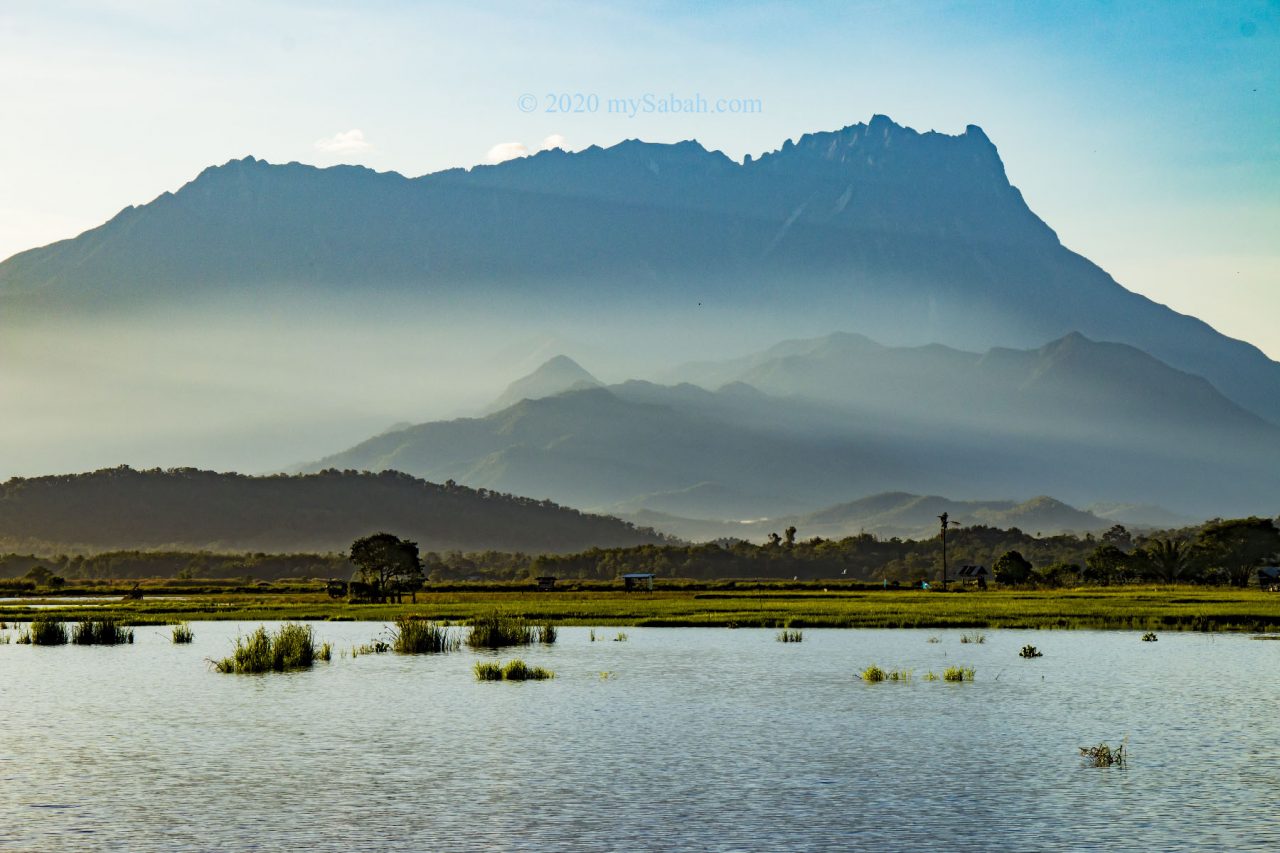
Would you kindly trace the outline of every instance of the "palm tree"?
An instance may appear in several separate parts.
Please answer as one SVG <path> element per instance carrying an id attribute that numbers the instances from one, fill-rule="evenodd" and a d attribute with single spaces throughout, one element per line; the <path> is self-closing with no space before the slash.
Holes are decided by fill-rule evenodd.
<path id="1" fill-rule="evenodd" d="M 1188 573 L 1194 563 L 1191 542 L 1170 537 L 1153 537 L 1144 544 L 1142 550 L 1155 575 L 1161 580 L 1167 583 L 1173 583 Z"/>

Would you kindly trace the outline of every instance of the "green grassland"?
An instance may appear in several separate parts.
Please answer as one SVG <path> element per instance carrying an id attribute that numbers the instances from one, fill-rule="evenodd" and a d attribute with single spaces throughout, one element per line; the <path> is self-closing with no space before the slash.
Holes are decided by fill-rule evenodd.
<path id="1" fill-rule="evenodd" d="M 164 590 L 171 598 L 99 601 L 92 608 L 76 607 L 77 595 L 60 595 L 0 603 L 0 620 L 25 621 L 37 612 L 59 619 L 114 617 L 130 625 L 202 620 L 356 620 L 391 621 L 401 616 L 458 622 L 496 612 L 567 625 L 753 627 L 1111 629 L 1142 630 L 1259 631 L 1280 630 L 1280 594 L 1251 589 L 1168 586 L 1137 586 L 1042 590 L 935 591 L 854 589 L 799 585 L 746 588 L 692 586 L 628 593 L 606 587 L 535 593 L 526 588 L 482 586 L 418 592 L 416 604 L 351 604 L 300 584 L 275 590 Z M 62 606 L 36 611 L 23 605 L 35 601 Z"/>

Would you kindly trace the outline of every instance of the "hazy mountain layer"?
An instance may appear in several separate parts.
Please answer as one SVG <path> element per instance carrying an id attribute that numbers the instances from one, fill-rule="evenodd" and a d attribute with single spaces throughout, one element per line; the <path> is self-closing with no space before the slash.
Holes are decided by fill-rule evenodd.
<path id="1" fill-rule="evenodd" d="M 631 520 L 684 539 L 696 541 L 723 538 L 739 538 L 757 542 L 764 542 L 771 533 L 782 534 L 790 526 L 797 528 L 797 538 L 840 538 L 867 532 L 882 538 L 928 538 L 937 534 L 940 524 L 938 516 L 945 512 L 954 520 L 965 526 L 983 525 L 1005 529 L 1017 528 L 1029 533 L 1049 535 L 1065 532 L 1081 533 L 1104 530 L 1117 523 L 1044 496 L 1025 501 L 963 501 L 891 491 L 809 513 L 743 522 L 730 522 L 685 518 L 647 510 L 630 514 Z"/>
<path id="2" fill-rule="evenodd" d="M 384 530 L 416 541 L 424 550 L 498 550 L 543 553 L 575 552 L 594 546 L 623 546 L 658 542 L 660 537 L 614 518 L 584 514 L 554 504 L 450 484 L 438 485 L 393 472 L 378 474 L 330 471 L 307 476 L 252 477 L 187 469 L 166 471 L 119 468 L 78 475 L 10 480 L 0 485 L 0 538 L 9 548 L 138 549 L 164 548 L 233 551 L 345 551 L 355 538 Z"/>
<path id="3" fill-rule="evenodd" d="M 939 342 L 969 348 L 1033 346 L 1076 329 L 1095 339 L 1131 343 L 1178 369 L 1203 376 L 1237 404 L 1280 423 L 1280 367 L 1256 349 L 1126 290 L 1095 265 L 1066 249 L 1009 183 L 995 147 L 977 126 L 958 136 L 917 132 L 877 115 L 868 123 L 806 136 L 742 165 L 690 141 L 668 146 L 632 141 L 575 153 L 549 151 L 496 166 L 456 169 L 416 178 L 346 166 L 324 169 L 245 158 L 205 170 L 195 180 L 72 240 L 23 253 L 0 264 L 0 313 L 28 317 L 90 309 L 128 314 L 154 305 L 201 305 L 192 322 L 209 317 L 228 294 L 285 295 L 301 306 L 334 294 L 378 304 L 392 294 L 415 299 L 424 329 L 431 329 L 440 308 L 467 304 L 489 318 L 539 316 L 557 324 L 581 323 L 603 333 L 649 330 L 632 355 L 676 354 L 660 332 L 680 323 L 677 351 L 702 340 L 742 341 L 733 335 L 810 334 L 846 327 L 894 342 Z M 315 330 L 318 335 L 341 335 L 341 314 Z"/>
<path id="4" fill-rule="evenodd" d="M 1204 380 L 1175 370 L 1129 347 L 1096 343 L 1076 334 L 1033 351 L 998 350 L 981 355 L 940 348 L 896 349 L 849 337 L 786 344 L 778 353 L 725 367 L 702 366 L 702 377 L 749 376 L 777 393 L 768 395 L 740 380 L 711 391 L 688 384 L 666 386 L 637 381 L 523 401 L 486 417 L 427 423 L 376 437 L 305 468 L 401 469 L 422 476 L 540 496 L 577 506 L 631 514 L 647 510 L 692 518 L 771 518 L 804 512 L 880 491 L 981 494 L 1053 494 L 1078 505 L 1100 500 L 1155 504 L 1199 516 L 1268 510 L 1274 502 L 1273 481 L 1280 472 L 1280 430 L 1223 398 Z"/>

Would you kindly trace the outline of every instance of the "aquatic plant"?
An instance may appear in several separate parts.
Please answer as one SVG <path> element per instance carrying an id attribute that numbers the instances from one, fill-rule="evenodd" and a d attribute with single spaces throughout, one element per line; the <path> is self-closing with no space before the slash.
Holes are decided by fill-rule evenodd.
<path id="1" fill-rule="evenodd" d="M 351 653 L 352 657 L 355 658 L 361 655 L 378 654 L 386 653 L 391 651 L 391 644 L 383 640 L 375 639 L 372 642 L 358 646 L 353 646 Z"/>
<path id="2" fill-rule="evenodd" d="M 923 676 L 922 680 L 927 681 L 935 681 L 939 680 L 939 676 L 931 671 Z"/>
<path id="3" fill-rule="evenodd" d="M 131 644 L 134 640 L 134 633 L 132 629 L 122 627 L 112 618 L 97 619 L 86 618 L 78 621 L 71 631 L 71 643 L 79 645 L 104 645 Z"/>
<path id="4" fill-rule="evenodd" d="M 42 645 L 60 645 L 69 643 L 69 635 L 64 623 L 45 618 L 37 617 L 28 626 L 27 630 L 19 636 L 17 642 L 21 644 Z"/>
<path id="5" fill-rule="evenodd" d="M 596 633 L 594 627 L 589 630 L 589 642 L 596 642 Z"/>
<path id="6" fill-rule="evenodd" d="M 177 644 L 187 644 L 193 642 L 194 636 L 193 632 L 190 626 L 187 622 L 179 622 L 173 626 L 171 635 L 172 643 Z"/>
<path id="7" fill-rule="evenodd" d="M 537 634 L 538 642 L 545 644 L 555 644 L 558 635 L 556 627 L 552 623 L 548 622 L 535 629 Z"/>
<path id="8" fill-rule="evenodd" d="M 629 639 L 628 635 L 624 632 L 619 631 L 614 638 L 614 642 L 625 642 Z"/>
<path id="9" fill-rule="evenodd" d="M 1142 635 L 1141 640 L 1144 642 L 1155 642 L 1159 640 L 1155 632 L 1149 631 Z"/>
<path id="10" fill-rule="evenodd" d="M 329 642 L 325 642 L 318 647 L 315 654 L 315 659 L 325 662 L 330 662 L 332 655 L 332 644 Z"/>
<path id="11" fill-rule="evenodd" d="M 947 668 L 943 674 L 943 680 L 950 682 L 954 682 L 973 681 L 976 669 L 972 667 L 965 667 L 953 666 Z"/>
<path id="12" fill-rule="evenodd" d="M 214 668 L 223 673 L 252 674 L 270 672 L 281 672 L 312 667 L 316 657 L 316 647 L 314 633 L 310 626 L 291 623 L 282 626 L 274 635 L 262 626 L 247 637 L 238 637 L 232 656 L 213 662 Z"/>
<path id="13" fill-rule="evenodd" d="M 554 678 L 554 673 L 541 667 L 530 667 L 521 660 L 515 659 L 506 664 L 502 671 L 503 679 L 510 681 L 541 680 Z"/>
<path id="14" fill-rule="evenodd" d="M 887 674 L 881 668 L 873 664 L 865 669 L 859 677 L 864 681 L 871 682 L 879 682 L 885 680 Z"/>
<path id="15" fill-rule="evenodd" d="M 391 647 L 396 653 L 407 654 L 440 653 L 455 651 L 460 647 L 462 641 L 444 626 L 428 621 L 411 619 L 405 616 L 400 616 L 393 625 Z"/>
<path id="16" fill-rule="evenodd" d="M 1019 653 L 1020 657 L 1028 659 L 1042 657 L 1043 653 L 1038 650 L 1034 645 L 1028 644 L 1023 646 Z"/>
<path id="17" fill-rule="evenodd" d="M 509 662 L 504 666 L 500 663 L 494 662 L 479 662 L 475 664 L 474 671 L 478 681 L 497 681 L 502 680 L 511 681 L 544 680 L 554 678 L 554 673 L 541 667 L 530 667 L 523 660 L 516 659 Z"/>
<path id="18" fill-rule="evenodd" d="M 776 638 L 778 642 L 787 643 L 798 643 L 803 641 L 803 632 L 798 629 L 784 629 L 777 634 Z"/>
<path id="19" fill-rule="evenodd" d="M 1109 767 L 1113 766 L 1124 767 L 1127 759 L 1125 741 L 1113 749 L 1104 742 L 1092 747 L 1080 747 L 1079 752 L 1089 766 L 1098 767 Z"/>
<path id="20" fill-rule="evenodd" d="M 477 680 L 482 681 L 498 681 L 502 680 L 502 667 L 500 663 L 490 662 L 479 662 L 474 665 L 474 670 Z"/>
<path id="21" fill-rule="evenodd" d="M 966 644 L 983 644 L 986 640 L 986 635 L 978 630 L 970 633 L 961 634 L 960 642 Z"/>
<path id="22" fill-rule="evenodd" d="M 940 638 L 937 636 L 929 636 L 926 641 L 927 643 L 934 644 L 940 643 Z"/>
<path id="23" fill-rule="evenodd" d="M 520 645 L 528 645 L 536 641 L 537 629 L 526 622 L 523 618 L 496 613 L 492 613 L 475 617 L 469 624 L 469 630 L 466 640 L 467 645 L 474 648 L 496 648 Z"/>

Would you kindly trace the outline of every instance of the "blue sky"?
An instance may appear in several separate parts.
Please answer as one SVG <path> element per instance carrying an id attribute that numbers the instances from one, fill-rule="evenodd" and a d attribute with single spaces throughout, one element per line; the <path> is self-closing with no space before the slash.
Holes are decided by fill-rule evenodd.
<path id="1" fill-rule="evenodd" d="M 999 148 L 1012 180 L 1068 246 L 1097 261 L 1123 284 L 1280 356 L 1280 29 L 1280 2 L 1146 3 L 1099 2 L 648 4 L 522 3 L 473 8 L 430 3 L 238 2 L 172 4 L 142 0 L 9 2 L 0 8 L 0 257 L 74 234 L 189 180 L 205 166 L 250 153 L 272 161 L 355 162 L 412 175 L 486 161 L 495 147 L 533 150 L 557 135 L 571 149 L 636 137 L 660 142 L 693 138 L 736 157 L 769 150 L 804 132 L 837 128 L 882 113 L 918 129 L 957 133 L 970 123 L 981 125 Z M 758 100 L 760 111 L 745 115 L 617 115 L 603 108 L 608 99 L 647 95 Z M 598 96 L 598 111 L 565 115 L 545 112 L 547 95 Z M 519 109 L 526 93 L 538 103 L 532 112 Z"/>

